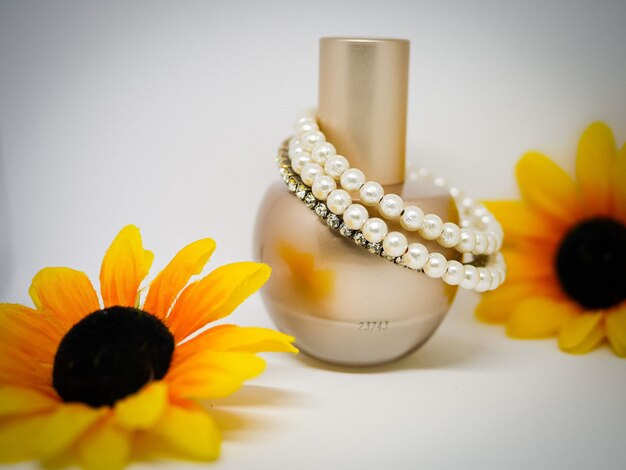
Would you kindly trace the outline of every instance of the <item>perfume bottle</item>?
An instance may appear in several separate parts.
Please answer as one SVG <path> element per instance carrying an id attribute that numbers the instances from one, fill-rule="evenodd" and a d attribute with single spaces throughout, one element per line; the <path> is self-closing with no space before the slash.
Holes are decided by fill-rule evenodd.
<path id="1" fill-rule="evenodd" d="M 268 311 L 279 329 L 294 336 L 298 346 L 302 351 L 323 361 L 346 365 L 372 365 L 392 361 L 417 349 L 433 334 L 445 316 L 455 296 L 457 288 L 402 267 L 370 253 L 332 230 L 282 184 L 279 180 L 269 187 L 262 201 L 256 222 L 254 244 L 256 259 L 270 265 L 274 272 L 261 294 Z M 458 222 L 456 206 L 446 190 L 431 184 L 405 181 L 405 153 L 409 50 L 409 41 L 393 39 L 368 39 L 322 38 L 320 42 L 319 100 L 317 113 L 319 128 L 335 146 L 338 154 L 347 156 L 354 167 L 364 170 L 368 179 L 380 182 L 387 193 L 399 194 L 405 201 L 450 221 Z M 449 259 L 460 259 L 460 253 L 416 237 L 431 251 L 438 251 Z M 402 230 L 397 223 L 389 222 L 389 230 Z M 369 207 L 370 216 L 378 216 L 377 209 Z"/>

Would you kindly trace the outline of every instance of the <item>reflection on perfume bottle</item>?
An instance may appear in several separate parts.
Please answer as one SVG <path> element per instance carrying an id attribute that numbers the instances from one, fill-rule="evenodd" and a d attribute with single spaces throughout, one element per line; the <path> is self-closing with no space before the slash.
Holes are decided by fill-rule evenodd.
<path id="1" fill-rule="evenodd" d="M 315 258 L 313 253 L 298 250 L 291 244 L 284 240 L 280 240 L 277 245 L 277 252 L 286 265 L 291 276 L 288 280 L 290 289 L 305 301 L 310 302 L 319 302 L 329 297 L 334 292 L 334 286 L 335 272 L 329 269 L 317 269 L 315 265 Z"/>

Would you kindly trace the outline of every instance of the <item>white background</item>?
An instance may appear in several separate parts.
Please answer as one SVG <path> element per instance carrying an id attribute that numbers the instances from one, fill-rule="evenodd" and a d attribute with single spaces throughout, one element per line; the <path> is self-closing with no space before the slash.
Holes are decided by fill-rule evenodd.
<path id="1" fill-rule="evenodd" d="M 185 243 L 209 235 L 219 243 L 211 266 L 251 258 L 252 225 L 263 190 L 278 178 L 272 160 L 279 142 L 290 133 L 294 115 L 317 101 L 318 38 L 329 35 L 398 37 L 411 39 L 408 146 L 410 157 L 482 198 L 517 197 L 513 166 L 524 150 L 540 149 L 572 171 L 577 138 L 588 123 L 598 118 L 610 124 L 620 144 L 626 139 L 626 1 L 480 2 L 316 2 L 0 2 L 0 300 L 26 303 L 29 280 L 43 266 L 67 265 L 86 271 L 96 280 L 103 252 L 121 226 L 132 222 L 142 229 L 145 245 L 156 253 L 154 273 Z M 518 342 L 507 339 L 501 329 L 478 324 L 471 314 L 477 298 L 463 293 L 435 337 L 419 352 L 389 366 L 357 371 L 326 366 L 304 357 L 271 356 L 267 372 L 231 398 L 214 403 L 211 411 L 224 431 L 223 455 L 215 466 L 221 468 L 601 468 L 625 468 L 626 364 L 604 348 L 582 358 L 561 354 L 553 340 Z M 258 296 L 252 297 L 231 319 L 239 323 L 272 326 Z"/>

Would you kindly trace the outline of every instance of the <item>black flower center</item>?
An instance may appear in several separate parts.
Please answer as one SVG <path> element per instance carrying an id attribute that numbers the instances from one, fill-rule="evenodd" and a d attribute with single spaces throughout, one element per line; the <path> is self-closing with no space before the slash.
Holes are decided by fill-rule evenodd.
<path id="1" fill-rule="evenodd" d="M 165 325 L 156 317 L 144 311 L 133 308 L 116 306 L 94 312 L 85 317 L 71 328 L 61 341 L 55 356 L 53 371 L 53 385 L 60 397 L 66 402 L 82 402 L 95 407 L 112 404 L 119 400 L 140 390 L 146 383 L 163 378 L 169 369 L 175 345 L 173 336 Z"/>
<path id="2" fill-rule="evenodd" d="M 574 227 L 562 241 L 557 253 L 556 262 L 557 273 L 562 287 L 567 294 L 585 308 L 592 309 L 606 308 L 617 304 L 626 298 L 626 226 L 612 219 L 606 218 L 595 218 L 583 222 Z"/>

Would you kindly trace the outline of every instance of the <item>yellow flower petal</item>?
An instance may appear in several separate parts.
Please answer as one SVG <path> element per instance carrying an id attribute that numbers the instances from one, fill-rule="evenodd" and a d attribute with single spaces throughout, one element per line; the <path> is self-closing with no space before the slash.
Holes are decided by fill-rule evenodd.
<path id="1" fill-rule="evenodd" d="M 51 413 L 26 416 L 18 416 L 4 420 L 0 424 L 0 461 L 11 462 L 36 458 L 43 459 L 55 456 L 69 447 L 104 414 L 105 409 L 94 409 L 85 405 L 72 403 L 59 407 Z"/>
<path id="2" fill-rule="evenodd" d="M 586 353 L 594 349 L 604 338 L 605 334 L 602 327 L 603 314 L 598 312 L 593 313 L 586 313 L 576 316 L 562 327 L 559 336 L 559 347 L 566 352 L 578 354 Z"/>
<path id="3" fill-rule="evenodd" d="M 35 359 L 42 362 L 52 364 L 59 344 L 63 336 L 63 332 L 52 316 L 41 313 L 24 306 L 16 304 L 0 304 L 0 343 L 14 346 Z"/>
<path id="4" fill-rule="evenodd" d="M 579 185 L 590 213 L 596 215 L 611 215 L 611 183 L 613 179 L 613 166 L 616 154 L 616 147 L 612 132 L 604 123 L 595 122 L 586 129 L 579 141 L 576 165 L 576 172 Z"/>
<path id="5" fill-rule="evenodd" d="M 131 224 L 122 229 L 113 241 L 106 253 L 103 260 L 100 274 L 101 292 L 105 307 L 116 306 L 136 307 L 139 286 L 148 273 L 154 257 L 150 251 L 144 250 L 139 229 Z"/>
<path id="6" fill-rule="evenodd" d="M 186 357 L 197 352 L 209 350 L 246 352 L 250 353 L 267 352 L 289 352 L 296 353 L 299 351 L 291 344 L 296 338 L 271 329 L 255 327 L 242 327 L 234 325 L 221 325 L 209 329 L 185 343 L 177 347 L 177 354 Z"/>
<path id="7" fill-rule="evenodd" d="M 50 393 L 51 389 L 51 385 L 52 365 L 38 362 L 31 356 L 11 345 L 0 343 L 0 384 L 20 386 L 32 388 L 45 392 L 54 396 L 54 393 Z"/>
<path id="8" fill-rule="evenodd" d="M 177 358 L 175 353 L 174 361 L 165 379 L 170 385 L 170 389 L 174 395 L 186 398 L 196 398 L 207 399 L 224 397 L 233 393 L 238 390 L 244 381 L 259 375 L 265 369 L 265 361 L 253 354 L 240 352 L 209 351 L 201 351 L 186 358 Z"/>
<path id="9" fill-rule="evenodd" d="M 61 267 L 51 267 L 43 269 L 36 274 L 29 289 L 29 293 L 37 309 L 52 314 L 66 330 L 70 328 L 84 317 L 100 308 L 97 295 L 89 279 L 85 273 L 73 269 Z"/>
<path id="10" fill-rule="evenodd" d="M 531 282 L 506 282 L 496 290 L 484 293 L 481 297 L 481 301 L 476 308 L 475 314 L 478 319 L 487 323 L 493 323 L 500 324 L 505 322 L 516 307 L 521 302 L 532 295 L 537 295 L 539 286 L 535 283 Z"/>
<path id="11" fill-rule="evenodd" d="M 164 320 L 173 302 L 192 276 L 201 272 L 215 249 L 215 241 L 207 238 L 191 243 L 177 253 L 171 261 L 157 276 L 151 284 L 143 309 Z"/>
<path id="12" fill-rule="evenodd" d="M 564 324 L 576 316 L 582 310 L 577 306 L 570 302 L 556 300 L 544 297 L 534 297 L 526 300 L 518 304 L 507 321 L 506 332 L 510 337 L 527 339 L 534 338 L 542 338 L 556 335 Z"/>
<path id="13" fill-rule="evenodd" d="M 136 440 L 137 451 L 139 455 L 147 457 L 161 456 L 165 457 L 186 458 L 207 461 L 216 459 L 219 455 L 221 437 L 218 428 L 208 413 L 198 406 L 181 407 L 172 405 L 168 407 L 162 418 L 153 429 L 139 433 Z"/>
<path id="14" fill-rule="evenodd" d="M 11 416 L 32 414 L 38 412 L 49 411 L 61 405 L 61 402 L 29 388 L 9 386 L 2 386 L 0 389 L 0 419 Z"/>
<path id="15" fill-rule="evenodd" d="M 622 305 L 620 309 L 612 312 L 607 315 L 606 322 L 606 334 L 610 344 L 615 354 L 621 357 L 626 357 L 626 305 Z"/>
<path id="16" fill-rule="evenodd" d="M 271 270 L 267 265 L 261 263 L 247 262 L 240 262 L 221 266 L 199 281 L 193 283 L 183 290 L 171 311 L 166 322 L 177 340 L 180 341 L 208 323 L 227 316 L 250 295 L 259 289 L 269 278 Z"/>
<path id="17" fill-rule="evenodd" d="M 550 218 L 544 217 L 540 212 L 532 210 L 527 204 L 522 201 L 486 201 L 485 204 L 502 226 L 504 230 L 505 236 L 504 241 L 506 246 L 512 245 L 514 246 L 519 239 L 526 240 L 535 240 L 541 242 L 547 240 L 552 242 L 558 240 L 561 236 L 564 228 L 558 224 L 554 224 Z"/>
<path id="18" fill-rule="evenodd" d="M 620 150 L 617 155 L 613 174 L 612 195 L 615 216 L 620 219 L 622 223 L 626 224 L 626 148 L 625 144 Z"/>
<path id="19" fill-rule="evenodd" d="M 154 426 L 166 408 L 168 401 L 168 392 L 167 385 L 163 382 L 152 382 L 137 393 L 117 402 L 114 407 L 114 412 L 115 422 L 127 430 L 148 429 Z"/>
<path id="20" fill-rule="evenodd" d="M 131 446 L 131 437 L 128 431 L 116 427 L 112 420 L 107 420 L 93 428 L 79 442 L 77 450 L 83 467 L 87 470 L 121 470 L 127 465 L 129 458 Z"/>
<path id="21" fill-rule="evenodd" d="M 555 268 L 552 260 L 554 255 L 547 251 L 537 248 L 526 250 L 503 250 L 507 266 L 507 281 L 529 281 L 541 279 L 550 279 L 555 278 Z"/>
<path id="22" fill-rule="evenodd" d="M 524 155 L 517 164 L 516 173 L 519 186 L 524 200 L 533 208 L 567 226 L 577 219 L 580 212 L 578 193 L 571 177 L 562 169 L 546 156 L 536 152 L 531 152 Z"/>

